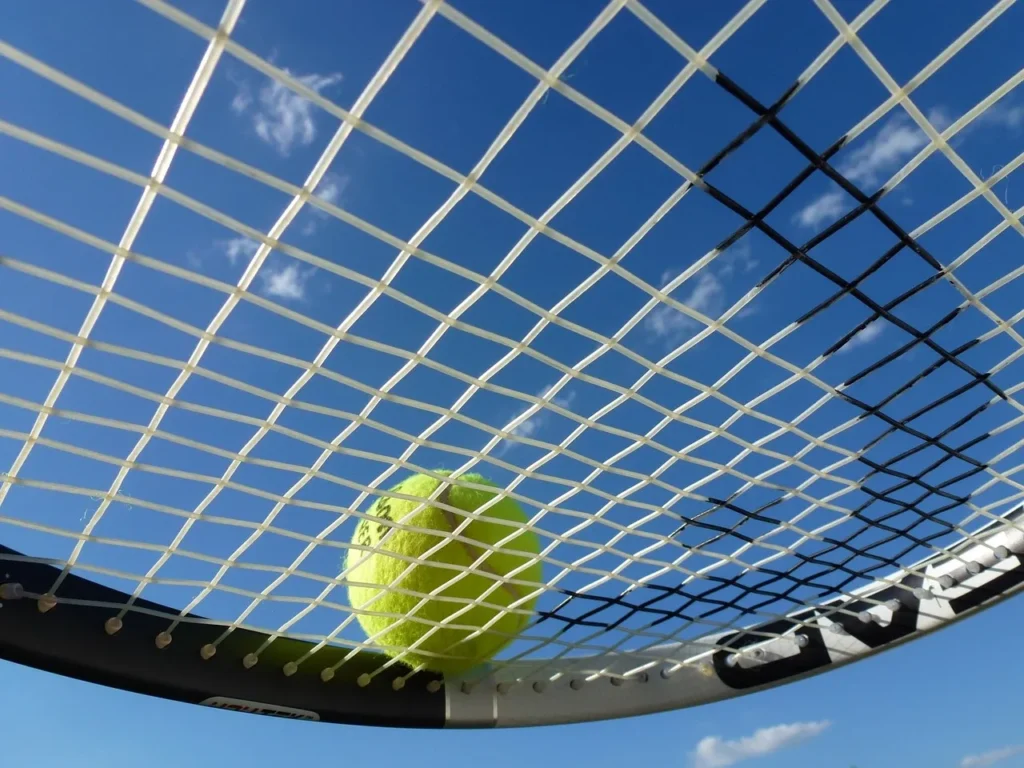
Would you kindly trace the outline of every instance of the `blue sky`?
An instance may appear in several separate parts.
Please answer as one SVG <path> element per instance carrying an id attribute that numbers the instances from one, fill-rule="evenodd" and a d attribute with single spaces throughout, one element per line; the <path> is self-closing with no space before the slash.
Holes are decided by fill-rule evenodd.
<path id="1" fill-rule="evenodd" d="M 534 77 L 442 17 L 433 18 L 363 115 L 390 143 L 353 131 L 315 191 L 368 226 L 362 230 L 307 205 L 281 240 L 325 261 L 318 266 L 274 250 L 218 332 L 236 346 L 211 345 L 178 396 L 191 403 L 264 420 L 273 403 L 224 379 L 280 395 L 302 372 L 281 359 L 313 360 L 331 329 L 348 318 L 361 343 L 340 343 L 298 399 L 323 410 L 286 408 L 277 424 L 325 442 L 346 435 L 322 470 L 366 486 L 389 468 L 376 458 L 406 452 L 410 435 L 419 435 L 467 389 L 449 370 L 481 376 L 509 351 L 494 339 L 449 329 L 406 377 L 392 377 L 439 325 L 412 304 L 447 316 L 478 286 L 459 269 L 485 276 L 507 261 L 498 283 L 459 315 L 465 324 L 518 341 L 539 320 L 530 307 L 555 307 L 596 269 L 580 250 L 615 255 L 683 182 L 678 173 L 634 142 L 552 217 L 551 225 L 579 247 L 540 236 L 509 260 L 526 229 L 506 208 L 539 218 L 622 134 L 558 92 L 548 92 L 489 164 L 481 181 L 506 209 L 474 193 L 461 200 L 420 244 L 440 260 L 406 259 L 391 284 L 404 299 L 384 295 L 360 313 L 368 288 L 394 267 L 397 248 L 368 229 L 410 241 L 456 188 L 454 183 L 395 147 L 397 142 L 468 175 L 536 84 Z M 819 764 L 824 754 L 835 765 L 1024 765 L 1013 704 L 1014 668 L 1000 649 L 1021 623 L 1019 599 L 964 625 L 835 674 L 750 698 L 632 721 L 512 733 L 388 734 L 390 757 L 449 765 L 520 762 L 537 752 L 609 766 L 627 759 L 678 766 Z M 135 697 L 4 665 L 0 685 L 9 733 L 26 733 L 11 753 L 44 764 L 224 763 L 244 745 L 253 764 L 371 758 L 381 733 L 258 720 Z M 151 472 L 130 471 L 109 507 L 97 498 L 115 481 L 117 467 L 43 443 L 33 449 L 0 507 L 0 542 L 43 556 L 67 558 L 73 541 L 58 534 L 96 524 L 78 562 L 123 571 L 102 579 L 131 592 L 157 555 L 136 545 L 167 546 L 182 523 L 153 504 L 192 511 L 209 494 L 209 483 Z M 0 9 L 4 43 L 71 76 L 161 127 L 171 123 L 207 42 L 139 4 L 118 0 L 54 0 Z M 476 393 L 408 459 L 414 465 L 454 467 L 466 460 L 434 444 L 481 451 L 494 428 L 555 445 L 613 398 L 611 387 L 630 387 L 644 371 L 636 356 L 655 362 L 696 336 L 700 322 L 670 307 L 658 307 L 621 338 L 627 350 L 604 353 L 549 399 L 558 408 L 523 417 L 531 398 L 549 393 L 561 374 L 541 358 L 519 355 Z M 421 8 L 414 0 L 253 2 L 243 12 L 232 38 L 335 104 L 351 108 Z M 159 196 L 132 244 L 133 251 L 188 273 L 234 286 L 258 248 L 244 228 L 267 232 L 291 196 L 188 151 L 178 151 L 165 181 L 174 191 L 234 219 L 235 229 Z M 339 119 L 229 54 L 218 63 L 185 136 L 289 184 L 302 184 L 337 129 Z M 710 319 L 736 306 L 786 254 L 761 233 L 751 233 L 701 270 L 689 270 L 742 221 L 705 194 L 687 194 L 622 257 L 628 272 Z M 4 322 L 0 366 L 0 427 L 12 434 L 28 431 L 37 414 L 12 399 L 41 403 L 57 373 L 26 354 L 61 362 L 93 301 L 91 294 L 7 268 L 0 282 L 0 309 L 51 330 Z M 0 133 L 0 195 L 111 243 L 120 242 L 141 190 L 135 185 Z M 160 138 L 0 56 L 0 119 L 147 177 L 161 146 Z M 128 262 L 90 337 L 100 342 L 184 361 L 226 298 L 215 284 L 183 280 Z M 683 58 L 626 9 L 590 41 L 561 78 L 615 120 L 635 122 L 684 67 Z M 772 103 L 836 34 L 812 2 L 770 2 L 713 54 L 710 61 L 764 103 Z M 942 131 L 1022 68 L 1024 53 L 1013 37 L 1024 19 L 1015 6 L 912 94 L 915 104 Z M 854 53 L 844 47 L 799 93 L 781 116 L 810 146 L 822 151 L 885 100 L 888 93 Z M 745 107 L 698 73 L 667 101 L 643 134 L 682 165 L 695 170 L 752 120 Z M 956 3 L 937 15 L 924 0 L 886 6 L 860 35 L 896 82 L 907 82 L 983 12 L 981 5 Z M 541 68 L 549 68 L 601 12 L 604 2 L 450 3 Z M 153 418 L 154 400 L 101 384 L 99 376 L 162 395 L 179 371 L 117 354 L 89 348 L 62 392 L 61 408 L 143 426 Z M 93 285 L 103 282 L 110 254 L 0 207 L 3 256 Z M 779 136 L 766 129 L 730 156 L 708 178 L 750 210 L 764 205 L 805 163 Z M 866 129 L 833 162 L 852 181 L 871 194 L 929 143 L 898 107 Z M 759 345 L 831 294 L 832 286 L 811 270 L 794 267 L 736 311 L 726 327 Z M 1024 96 L 1011 92 L 951 142 L 972 173 L 986 179 L 1024 151 Z M 712 386 L 747 353 L 716 333 L 671 360 L 641 391 L 648 400 L 670 410 L 699 394 L 679 377 Z M 972 189 L 964 175 L 936 152 L 883 199 L 882 207 L 910 231 Z M 618 275 L 607 275 L 560 311 L 561 317 L 606 337 L 616 334 L 650 297 Z M 783 235 L 800 245 L 853 206 L 842 191 L 815 174 L 768 218 Z M 264 521 L 274 503 L 239 488 L 282 494 L 296 479 L 286 470 L 245 464 L 203 514 L 252 524 Z M 315 536 L 346 506 L 364 503 L 358 489 L 317 478 L 302 485 L 274 520 L 279 527 Z M 804 367 L 869 314 L 846 298 L 771 348 L 774 354 Z M 893 237 L 866 215 L 814 250 L 814 257 L 848 280 L 889 247 Z M 958 258 L 1002 220 L 993 204 L 977 199 L 920 238 L 942 264 Z M 902 331 L 881 320 L 868 326 L 814 372 L 833 386 L 905 342 Z M 171 408 L 159 426 L 166 434 L 234 453 L 252 437 L 253 425 Z M 692 47 L 700 50 L 742 5 L 659 2 L 645 6 Z M 106 424 L 53 418 L 43 437 L 120 458 L 129 455 L 140 434 Z M 144 596 L 176 607 L 189 604 L 216 567 L 179 553 L 168 558 Z M 975 294 L 1020 264 L 1019 235 L 1009 230 L 967 261 L 956 275 Z M 142 450 L 145 464 L 219 477 L 229 462 L 194 445 L 157 438 Z M 552 323 L 530 345 L 562 366 L 575 366 L 595 349 L 594 340 Z M 479 469 L 505 485 L 548 449 L 513 439 L 496 445 Z M 201 520 L 185 534 L 180 549 L 224 559 L 249 530 Z M 905 252 L 863 284 L 879 302 L 898 296 L 929 273 Z M 866 402 L 880 399 L 931 359 L 919 348 L 848 390 Z M 1000 333 L 965 356 L 982 371 L 1010 359 L 993 378 L 1005 389 L 1021 381 L 1015 341 Z M 253 457 L 309 467 L 322 449 L 275 430 L 258 442 Z M 745 403 L 788 375 L 761 360 L 721 385 L 727 397 Z M 899 309 L 901 319 L 923 328 L 961 301 L 943 282 Z M 804 380 L 756 407 L 767 416 L 792 422 L 823 393 Z M 302 548 L 293 540 L 267 534 L 245 551 L 241 562 L 286 567 Z M 630 401 L 599 419 L 608 427 L 645 435 L 662 417 L 649 406 Z M 630 445 L 619 433 L 590 429 L 572 445 L 579 454 L 602 462 Z M 936 336 L 949 349 L 991 330 L 991 320 L 971 309 Z M 800 424 L 817 436 L 852 417 L 851 408 L 833 399 Z M 250 601 L 237 593 L 215 589 L 196 610 L 233 619 Z M 990 395 L 975 391 L 918 424 L 935 432 Z M 1012 283 L 986 294 L 985 305 L 1005 319 L 1020 310 L 1019 289 Z M 623 471 L 650 474 L 666 457 L 647 445 L 615 463 Z M 733 459 L 738 446 L 720 437 L 694 447 L 690 456 L 718 465 Z M 676 422 L 657 432 L 657 443 L 679 450 L 702 437 L 697 427 Z M 333 578 L 341 549 L 321 546 L 303 562 L 305 573 Z M 248 618 L 254 625 L 275 627 L 295 615 L 291 604 L 265 601 Z M 660 478 L 678 488 L 699 482 L 707 465 L 677 461 Z M 732 413 L 720 399 L 706 398 L 686 411 L 697 422 L 719 424 Z M 269 582 L 265 571 L 233 567 L 223 585 L 258 592 Z M 546 474 L 581 481 L 592 468 L 565 456 L 542 462 Z M 402 400 L 378 404 L 360 427 L 340 415 L 365 411 L 369 388 L 387 387 Z M 1008 422 L 1016 412 L 1000 405 L 960 432 L 961 439 Z M 986 460 L 1023 438 L 1014 424 L 971 454 Z M 293 573 L 275 593 L 309 599 L 323 583 Z M 928 402 L 964 380 L 945 370 L 915 390 Z M 173 4 L 206 24 L 217 25 L 221 4 L 195 0 Z M 541 478 L 517 486 L 526 497 L 551 502 L 566 488 Z M 1024 203 L 1024 185 L 1011 176 L 993 189 L 1010 211 Z M 299 632 L 329 633 L 338 616 L 317 609 L 295 627 Z M 855 449 L 882 428 L 868 424 L 837 434 L 833 444 Z M 764 419 L 742 418 L 731 431 L 751 442 L 773 431 Z M 621 495 L 635 483 L 627 474 L 605 472 L 591 487 Z M 627 495 L 638 504 L 666 504 L 667 490 L 650 484 Z M 23 445 L 6 432 L 0 442 L 0 468 L 12 467 Z M 977 501 L 1000 513 L 1011 490 L 998 482 Z M 564 507 L 591 514 L 605 503 L 595 494 L 576 494 Z M 741 484 L 728 474 L 700 488 L 724 496 Z M 753 454 L 736 466 L 754 476 L 775 463 Z M 788 433 L 770 446 L 792 456 L 804 443 Z M 564 545 L 556 556 L 567 562 L 587 554 L 586 546 Z M 179 326 L 131 311 L 129 301 L 157 310 Z M 568 529 L 577 519 L 555 514 L 545 524 L 551 532 Z M 820 470 L 838 457 L 815 450 L 805 460 Z M 910 444 L 894 437 L 874 457 L 893 456 Z M 849 21 L 867 4 L 843 1 L 835 5 Z M 923 400 L 901 400 L 887 412 L 906 416 Z M 796 486 L 805 476 L 793 467 L 772 479 Z M 638 508 L 610 510 L 607 519 L 627 523 Z M 609 536 L 597 525 L 579 536 L 592 544 Z M 864 468 L 848 464 L 835 475 L 856 481 Z M 99 494 L 59 492 L 47 483 L 99 490 Z M 772 495 L 757 487 L 744 496 L 754 506 Z M 331 532 L 334 543 L 351 537 L 351 521 Z M 591 580 L 581 572 L 564 583 L 578 590 Z M 811 492 L 819 498 L 839 488 L 821 481 Z M 852 508 L 867 498 L 854 490 L 841 503 Z M 671 521 L 660 519 L 646 530 L 667 533 Z M 116 742 L 101 732 L 122 722 Z"/>

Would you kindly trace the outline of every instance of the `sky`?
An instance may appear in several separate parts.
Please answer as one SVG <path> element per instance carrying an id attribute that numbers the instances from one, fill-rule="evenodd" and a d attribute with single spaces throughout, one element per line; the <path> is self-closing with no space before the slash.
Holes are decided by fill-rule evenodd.
<path id="1" fill-rule="evenodd" d="M 266 571 L 241 567 L 223 573 L 187 553 L 225 558 L 249 530 L 203 520 L 188 528 L 155 505 L 187 511 L 209 499 L 203 515 L 255 524 L 272 514 L 279 527 L 315 536 L 338 517 L 332 509 L 366 506 L 364 487 L 405 471 L 380 459 L 402 455 L 416 467 L 459 466 L 503 427 L 513 437 L 493 444 L 479 469 L 504 485 L 535 461 L 550 475 L 580 482 L 592 467 L 547 451 L 643 372 L 637 358 L 656 361 L 683 347 L 641 391 L 649 401 L 671 410 L 725 377 L 721 393 L 746 403 L 787 376 L 763 360 L 728 376 L 747 351 L 673 306 L 659 305 L 622 335 L 622 351 L 603 353 L 568 383 L 549 361 L 573 367 L 595 350 L 594 339 L 551 322 L 512 361 L 494 335 L 519 341 L 536 326 L 538 306 L 606 338 L 618 333 L 650 299 L 637 284 L 609 274 L 575 295 L 597 266 L 584 253 L 619 254 L 627 271 L 705 318 L 729 313 L 729 330 L 760 345 L 830 295 L 833 286 L 807 268 L 791 268 L 759 293 L 751 289 L 786 257 L 780 247 L 754 231 L 701 267 L 699 261 L 743 220 L 698 190 L 684 196 L 628 250 L 623 248 L 683 182 L 677 171 L 634 141 L 552 212 L 552 207 L 622 135 L 609 121 L 637 121 L 683 68 L 684 59 L 629 10 L 619 10 L 560 76 L 609 120 L 548 91 L 504 144 L 488 149 L 537 83 L 534 76 L 441 15 L 432 19 L 362 114 L 377 134 L 352 131 L 318 182 L 314 195 L 364 222 L 363 229 L 306 205 L 279 239 L 315 260 L 273 250 L 217 330 L 232 345 L 211 344 L 178 394 L 185 401 L 247 417 L 230 421 L 172 407 L 158 424 L 162 434 L 141 447 L 142 462 L 178 473 L 128 471 L 61 447 L 83 446 L 104 456 L 129 456 L 141 437 L 112 423 L 146 425 L 179 370 L 115 352 L 126 348 L 183 361 L 226 301 L 219 284 L 237 284 L 292 196 L 186 148 L 175 153 L 165 184 L 197 206 L 158 196 L 130 246 L 167 270 L 126 262 L 89 335 L 109 346 L 86 349 L 59 396 L 59 407 L 96 418 L 51 418 L 27 458 L 17 437 L 29 430 L 69 348 L 66 336 L 79 330 L 111 259 L 95 242 L 122 243 L 141 191 L 130 174 L 150 175 L 162 141 L 143 125 L 169 126 L 205 51 L 207 41 L 137 2 L 48 0 L 0 5 L 0 256 L 0 326 L 0 471 L 19 468 L 0 505 L 0 542 L 42 557 L 68 558 L 74 533 L 89 525 L 96 537 L 76 554 L 80 567 L 117 567 L 98 579 L 131 592 L 169 540 L 183 538 L 143 596 L 178 608 L 198 599 L 190 578 L 225 585 L 200 597 L 199 612 L 233 619 L 268 582 Z M 519 765 L 526 760 L 716 768 L 731 766 L 1024 766 L 1015 691 L 1023 679 L 1006 646 L 1024 627 L 1019 598 L 936 635 L 813 680 L 698 709 L 606 723 L 504 732 L 388 732 L 385 760 L 430 765 Z M 1 748 L 13 765 L 221 765 L 243 752 L 254 766 L 382 759 L 381 731 L 242 717 L 104 689 L 4 663 L 0 667 Z M 330 102 L 352 109 L 421 8 L 416 0 L 249 0 L 231 37 Z M 338 117 L 227 53 L 218 62 L 184 135 L 290 185 L 302 185 L 338 129 Z M 824 15 L 810 1 L 768 2 L 711 56 L 712 63 L 760 101 L 772 103 L 836 36 Z M 912 93 L 914 102 L 937 130 L 945 129 L 1024 67 L 1014 33 L 1024 21 L 1018 4 Z M 449 4 L 542 70 L 551 67 L 606 6 L 604 2 L 454 0 Z M 657 111 L 643 135 L 688 170 L 696 170 L 753 119 L 747 108 L 698 72 Z M 860 58 L 843 47 L 780 113 L 787 125 L 820 152 L 849 131 L 889 95 Z M 924 0 L 885 6 L 860 36 L 895 81 L 905 84 L 983 13 L 988 4 L 951 4 L 940 15 Z M 361 341 L 339 343 L 296 397 L 312 407 L 283 409 L 277 424 L 314 442 L 272 430 L 250 450 L 254 458 L 306 467 L 318 460 L 321 441 L 345 438 L 321 469 L 351 486 L 318 477 L 302 482 L 283 509 L 245 489 L 281 494 L 296 480 L 287 470 L 247 464 L 235 471 L 209 448 L 238 452 L 273 405 L 261 393 L 284 394 L 326 342 L 321 328 L 343 325 Z M 898 107 L 858 134 L 832 162 L 852 183 L 872 194 L 929 144 L 922 130 Z M 752 211 L 764 205 L 805 163 L 779 136 L 765 129 L 725 159 L 707 178 Z M 968 171 L 987 179 L 1024 151 L 1024 96 L 1013 90 L 950 141 Z M 972 190 L 963 172 L 934 152 L 884 197 L 880 206 L 910 232 Z M 1019 312 L 1019 286 L 991 284 L 1020 265 L 1019 235 L 1011 229 L 965 260 L 955 274 L 1000 318 Z M 816 173 L 768 218 L 792 242 L 803 244 L 854 206 L 846 192 Z M 870 314 L 848 297 L 772 345 L 774 354 L 806 367 Z M 694 483 L 737 454 L 737 445 L 677 422 L 657 431 L 657 441 L 705 462 L 675 461 L 659 478 L 677 487 Z M 630 401 L 609 411 L 572 446 L 593 461 L 615 456 L 662 418 L 646 404 Z M 961 257 L 1002 219 L 990 201 L 976 200 L 922 234 L 920 241 L 944 265 Z M 850 280 L 893 243 L 878 222 L 864 216 L 812 251 L 831 270 Z M 899 347 L 907 337 L 891 322 L 869 322 L 814 373 L 833 386 Z M 802 380 L 756 406 L 759 412 L 819 435 L 854 415 L 837 399 L 804 416 L 821 392 Z M 643 6 L 695 49 L 702 49 L 743 5 L 652 1 Z M 662 449 L 649 445 L 623 455 L 591 487 L 644 505 L 667 504 L 665 487 L 633 484 L 666 460 Z M 999 333 L 964 356 L 1006 389 L 1021 381 L 1016 341 Z M 318 547 L 276 593 L 310 599 L 337 570 L 339 547 Z M 848 390 L 866 402 L 880 399 L 931 359 L 919 347 Z M 887 302 L 929 274 L 905 252 L 863 283 L 866 293 Z M 942 282 L 899 309 L 900 318 L 921 328 L 957 306 L 961 297 Z M 302 549 L 296 541 L 265 534 L 239 560 L 285 568 Z M 121 105 L 119 116 L 30 70 L 25 55 L 68 75 Z M 935 337 L 950 349 L 990 331 L 992 320 L 972 308 Z M 457 186 L 439 168 L 469 175 L 487 157 L 481 181 L 492 196 L 468 194 L 441 217 L 435 214 Z M 117 167 L 114 176 L 31 144 L 18 130 L 52 139 Z M 935 432 L 991 395 L 975 390 L 916 423 Z M 509 210 L 549 221 L 576 246 L 540 235 L 518 250 L 526 227 Z M 1000 404 L 960 431 L 961 439 L 1007 424 L 1017 412 Z M 288 602 L 263 601 L 247 620 L 274 628 L 295 614 Z M 176 0 L 171 6 L 215 27 L 224 6 L 212 0 Z M 985 461 L 1024 438 L 1013 424 L 970 451 Z M 720 423 L 732 413 L 721 400 L 707 396 L 686 411 L 700 423 Z M 572 562 L 609 535 L 595 524 L 557 553 Z M 517 487 L 529 499 L 558 500 L 566 486 L 532 477 Z M 927 403 L 964 380 L 944 370 L 915 389 Z M 1024 205 L 1024 184 L 1012 175 L 992 188 L 1009 211 Z M 438 419 L 468 388 L 453 372 L 490 377 L 457 409 L 462 418 Z M 339 619 L 319 608 L 295 625 L 299 632 L 327 633 Z M 977 505 L 1005 512 L 1009 489 L 997 482 L 977 496 Z M 832 443 L 853 450 L 881 429 L 876 425 L 837 433 Z M 751 442 L 773 430 L 764 419 L 742 418 L 732 432 Z M 17 214 L 8 200 L 75 227 L 61 233 Z M 577 493 L 563 503 L 572 512 L 594 514 L 605 502 L 595 494 Z M 703 493 L 727 495 L 741 483 L 728 474 L 701 485 Z M 450 328 L 431 342 L 440 318 L 452 314 L 485 334 Z M 751 475 L 773 466 L 766 456 L 750 455 L 736 465 Z M 544 525 L 554 533 L 574 526 L 579 516 L 551 514 Z M 231 471 L 236 485 L 212 494 L 205 478 Z M 395 293 L 367 301 L 367 288 L 388 275 Z M 432 255 L 405 259 L 383 233 Z M 627 504 L 607 511 L 607 521 L 625 523 L 638 513 Z M 803 445 L 788 433 L 770 445 L 791 456 Z M 386 389 L 400 398 L 369 407 L 367 389 Z M 849 21 L 868 4 L 843 0 L 834 6 Z M 874 456 L 894 456 L 909 443 L 895 436 Z M 922 402 L 903 399 L 886 408 L 901 418 Z M 807 464 L 822 469 L 837 456 L 812 450 Z M 430 365 L 402 366 L 427 343 Z M 496 287 L 482 292 L 473 277 L 496 272 Z M 563 585 L 583 589 L 593 577 L 572 572 Z M 805 477 L 791 467 L 774 479 L 794 486 Z M 675 524 L 666 514 L 645 529 L 664 534 Z M 329 533 L 336 543 L 351 537 L 352 520 Z M 835 476 L 855 481 L 865 469 L 847 464 Z M 410 438 L 431 429 L 429 443 L 409 452 Z M 124 498 L 107 504 L 101 496 L 116 481 Z M 854 489 L 840 503 L 852 508 L 868 498 Z M 63 283 L 31 274 L 28 267 L 61 273 Z M 744 496 L 757 505 L 771 494 L 758 486 Z M 811 491 L 820 498 L 840 487 L 821 481 Z M 953 461 L 932 478 L 949 479 L 959 470 Z M 535 397 L 554 406 L 533 412 Z M 996 466 L 1014 469 L 1012 452 Z"/>

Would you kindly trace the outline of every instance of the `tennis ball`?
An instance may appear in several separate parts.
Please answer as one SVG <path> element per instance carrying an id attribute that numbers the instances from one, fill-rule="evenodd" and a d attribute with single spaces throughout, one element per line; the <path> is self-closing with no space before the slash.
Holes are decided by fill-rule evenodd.
<path id="1" fill-rule="evenodd" d="M 459 575 L 459 570 L 410 562 L 390 555 L 421 557 L 463 521 L 465 516 L 429 505 L 405 519 L 421 502 L 384 495 L 380 497 L 357 527 L 352 542 L 362 547 L 375 547 L 392 528 L 388 520 L 439 534 L 395 529 L 377 552 L 367 557 L 366 551 L 352 547 L 347 554 L 350 605 L 356 609 L 402 616 L 411 616 L 422 598 L 387 589 L 392 586 L 427 595 Z M 505 497 L 470 522 L 459 535 L 469 541 L 450 540 L 426 559 L 430 563 L 443 563 L 467 567 L 487 551 L 471 542 L 494 544 L 514 534 L 500 549 L 522 551 L 524 556 L 493 551 L 473 572 L 447 587 L 416 610 L 414 616 L 435 623 L 466 607 L 467 603 L 434 598 L 441 597 L 477 599 L 496 581 L 487 575 L 504 576 L 539 552 L 539 539 L 533 531 L 490 521 L 503 520 L 525 523 L 528 519 L 515 500 Z M 444 627 L 434 632 L 412 651 L 401 656 L 403 662 L 446 674 L 457 675 L 491 659 L 524 627 L 530 616 L 520 613 L 506 613 L 481 634 L 466 640 L 473 630 Z M 432 624 L 364 613 L 356 613 L 365 632 L 381 645 L 384 652 L 396 656 L 430 631 Z M 472 513 L 497 493 L 446 484 L 437 501 Z M 390 490 L 426 500 L 443 481 L 419 474 L 410 476 Z M 534 590 L 524 585 L 505 582 L 482 600 L 492 606 L 506 606 Z M 499 613 L 499 609 L 477 604 L 453 619 L 452 624 L 480 628 Z M 541 583 L 542 565 L 538 560 L 512 577 L 517 581 Z M 499 488 L 478 474 L 464 474 L 463 481 Z M 516 606 L 517 610 L 532 610 L 536 598 Z M 410 565 L 412 569 L 399 583 L 393 583 Z M 444 655 L 448 658 L 419 654 L 419 650 Z M 447 476 L 448 471 L 438 470 L 438 475 Z"/>

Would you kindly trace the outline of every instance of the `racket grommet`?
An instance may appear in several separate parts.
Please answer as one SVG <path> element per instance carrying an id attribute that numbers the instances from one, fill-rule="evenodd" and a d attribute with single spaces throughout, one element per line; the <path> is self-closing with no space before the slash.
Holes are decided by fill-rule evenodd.
<path id="1" fill-rule="evenodd" d="M 532 689 L 537 693 L 543 693 L 546 689 L 547 685 L 547 681 L 537 681 L 532 684 Z"/>
<path id="2" fill-rule="evenodd" d="M 470 681 L 465 681 L 461 683 L 460 689 L 463 694 L 471 694 L 473 691 L 475 686 Z"/>
<path id="3" fill-rule="evenodd" d="M 639 682 L 644 683 L 649 683 L 649 676 L 647 671 L 639 673 L 638 678 Z"/>
<path id="4" fill-rule="evenodd" d="M 40 613 L 46 613 L 53 609 L 56 606 L 57 602 L 53 595 L 46 594 L 40 597 L 37 602 L 37 607 Z"/>
<path id="5" fill-rule="evenodd" d="M 21 584 L 16 582 L 8 582 L 6 583 L 0 584 L 0 600 L 14 600 L 21 599 L 24 595 L 24 590 Z"/>
<path id="6" fill-rule="evenodd" d="M 212 658 L 216 655 L 217 649 L 215 645 L 211 643 L 209 643 L 202 646 L 200 650 L 200 655 L 203 660 L 208 660 Z"/>
<path id="7" fill-rule="evenodd" d="M 356 681 L 358 686 L 362 688 L 366 687 L 370 684 L 371 680 L 371 676 L 367 673 L 363 673 L 358 676 Z"/>
<path id="8" fill-rule="evenodd" d="M 894 598 L 886 601 L 885 606 L 893 613 L 895 613 L 902 609 L 903 605 L 899 599 Z"/>
<path id="9" fill-rule="evenodd" d="M 869 611 L 865 610 L 858 613 L 858 617 L 859 621 L 865 624 L 871 623 L 873 619 L 873 615 Z"/>
<path id="10" fill-rule="evenodd" d="M 331 668 L 323 668 L 320 673 L 320 678 L 324 683 L 328 682 L 333 679 L 335 675 L 335 671 Z"/>
<path id="11" fill-rule="evenodd" d="M 442 686 L 441 681 L 437 680 L 432 680 L 427 684 L 426 688 L 429 693 L 435 693 L 439 692 Z"/>
<path id="12" fill-rule="evenodd" d="M 399 691 L 403 689 L 405 685 L 405 679 L 402 677 L 397 677 L 392 680 L 391 686 L 394 691 Z"/>
<path id="13" fill-rule="evenodd" d="M 830 626 L 830 630 L 835 634 L 840 635 L 846 634 L 846 629 L 842 624 L 837 622 L 833 622 Z"/>
<path id="14" fill-rule="evenodd" d="M 956 580 L 952 576 L 947 574 L 940 577 L 939 581 L 939 585 L 943 588 L 947 589 L 951 588 L 956 584 Z"/>
<path id="15" fill-rule="evenodd" d="M 283 674 L 288 677 L 292 676 L 297 673 L 298 667 L 297 662 L 290 661 L 283 665 L 282 670 Z"/>
<path id="16" fill-rule="evenodd" d="M 916 599 L 920 601 L 928 600 L 933 598 L 932 592 L 926 588 L 922 587 L 918 587 L 913 590 L 913 594 Z"/>
<path id="17" fill-rule="evenodd" d="M 104 629 L 108 635 L 114 635 L 122 629 L 123 625 L 123 620 L 116 616 L 114 616 L 107 619 L 104 624 Z"/>
<path id="18" fill-rule="evenodd" d="M 571 680 L 569 686 L 573 690 L 579 691 L 583 688 L 585 683 L 582 679 L 576 678 Z"/>
<path id="19" fill-rule="evenodd" d="M 1007 559 L 1011 556 L 1011 552 L 1006 546 L 1000 546 L 995 548 L 994 552 L 995 556 L 998 560 L 1003 560 Z"/>
<path id="20" fill-rule="evenodd" d="M 801 634 L 797 634 L 794 636 L 794 640 L 797 646 L 801 648 L 807 647 L 809 643 L 809 639 L 807 635 Z"/>
<path id="21" fill-rule="evenodd" d="M 979 562 L 975 561 L 972 561 L 967 564 L 967 571 L 973 575 L 976 575 L 982 572 L 983 568 Z"/>
<path id="22" fill-rule="evenodd" d="M 672 671 L 668 668 L 662 668 L 660 671 L 660 675 L 661 679 L 666 680 L 670 679 L 672 676 Z"/>
<path id="23" fill-rule="evenodd" d="M 511 690 L 514 684 L 513 682 L 508 681 L 504 681 L 497 684 L 496 688 L 497 692 L 501 695 L 507 695 Z"/>
<path id="24" fill-rule="evenodd" d="M 725 664 L 730 667 L 734 667 L 738 664 L 739 660 L 739 654 L 733 653 L 726 657 Z"/>
<path id="25" fill-rule="evenodd" d="M 623 685 L 624 679 L 618 676 L 613 675 L 609 677 L 609 681 L 612 686 L 619 687 Z"/>
<path id="26" fill-rule="evenodd" d="M 258 656 L 254 653 L 248 653 L 243 657 L 242 662 L 244 668 L 250 669 L 256 665 L 259 661 Z"/>
<path id="27" fill-rule="evenodd" d="M 164 631 L 157 634 L 154 641 L 157 648 L 162 650 L 171 644 L 172 640 L 171 633 Z"/>

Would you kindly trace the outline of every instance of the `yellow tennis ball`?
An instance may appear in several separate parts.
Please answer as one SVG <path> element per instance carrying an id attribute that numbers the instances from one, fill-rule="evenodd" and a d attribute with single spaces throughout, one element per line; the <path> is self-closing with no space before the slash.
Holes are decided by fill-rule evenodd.
<path id="1" fill-rule="evenodd" d="M 534 531 L 493 521 L 498 520 L 526 523 L 528 519 L 517 502 L 506 496 L 473 519 L 459 534 L 465 541 L 451 539 L 427 558 L 427 562 L 457 565 L 458 569 L 409 562 L 393 555 L 421 558 L 464 520 L 466 516 L 430 505 L 405 519 L 421 502 L 382 495 L 357 527 L 347 557 L 350 605 L 368 612 L 356 614 L 363 629 L 386 654 L 397 656 L 427 634 L 431 627 L 481 597 L 489 586 L 539 553 L 539 540 Z M 459 674 L 493 658 L 526 625 L 536 597 L 517 605 L 514 613 L 505 613 L 480 635 L 467 640 L 474 630 L 485 625 L 511 603 L 535 591 L 524 584 L 505 582 L 475 605 L 452 619 L 452 624 L 474 629 L 444 627 L 433 632 L 411 651 L 401 656 L 403 662 L 448 674 Z M 446 483 L 437 501 L 471 513 L 497 494 Z M 390 489 L 425 501 L 442 481 L 417 473 Z M 512 535 L 500 548 L 524 553 L 491 552 L 475 570 L 453 583 L 448 583 L 486 551 L 475 543 L 494 545 Z M 512 577 L 515 581 L 541 584 L 542 566 L 539 559 Z M 464 474 L 460 479 L 480 485 L 497 486 L 477 474 Z M 397 591 L 396 587 L 426 596 L 443 585 L 447 585 L 418 608 L 421 597 Z M 377 553 L 371 554 L 357 547 L 374 547 L 390 532 Z M 397 522 L 425 531 L 391 530 Z M 424 621 L 401 620 L 412 615 Z M 442 598 L 463 598 L 462 602 Z M 411 566 L 409 573 L 396 581 Z"/>

